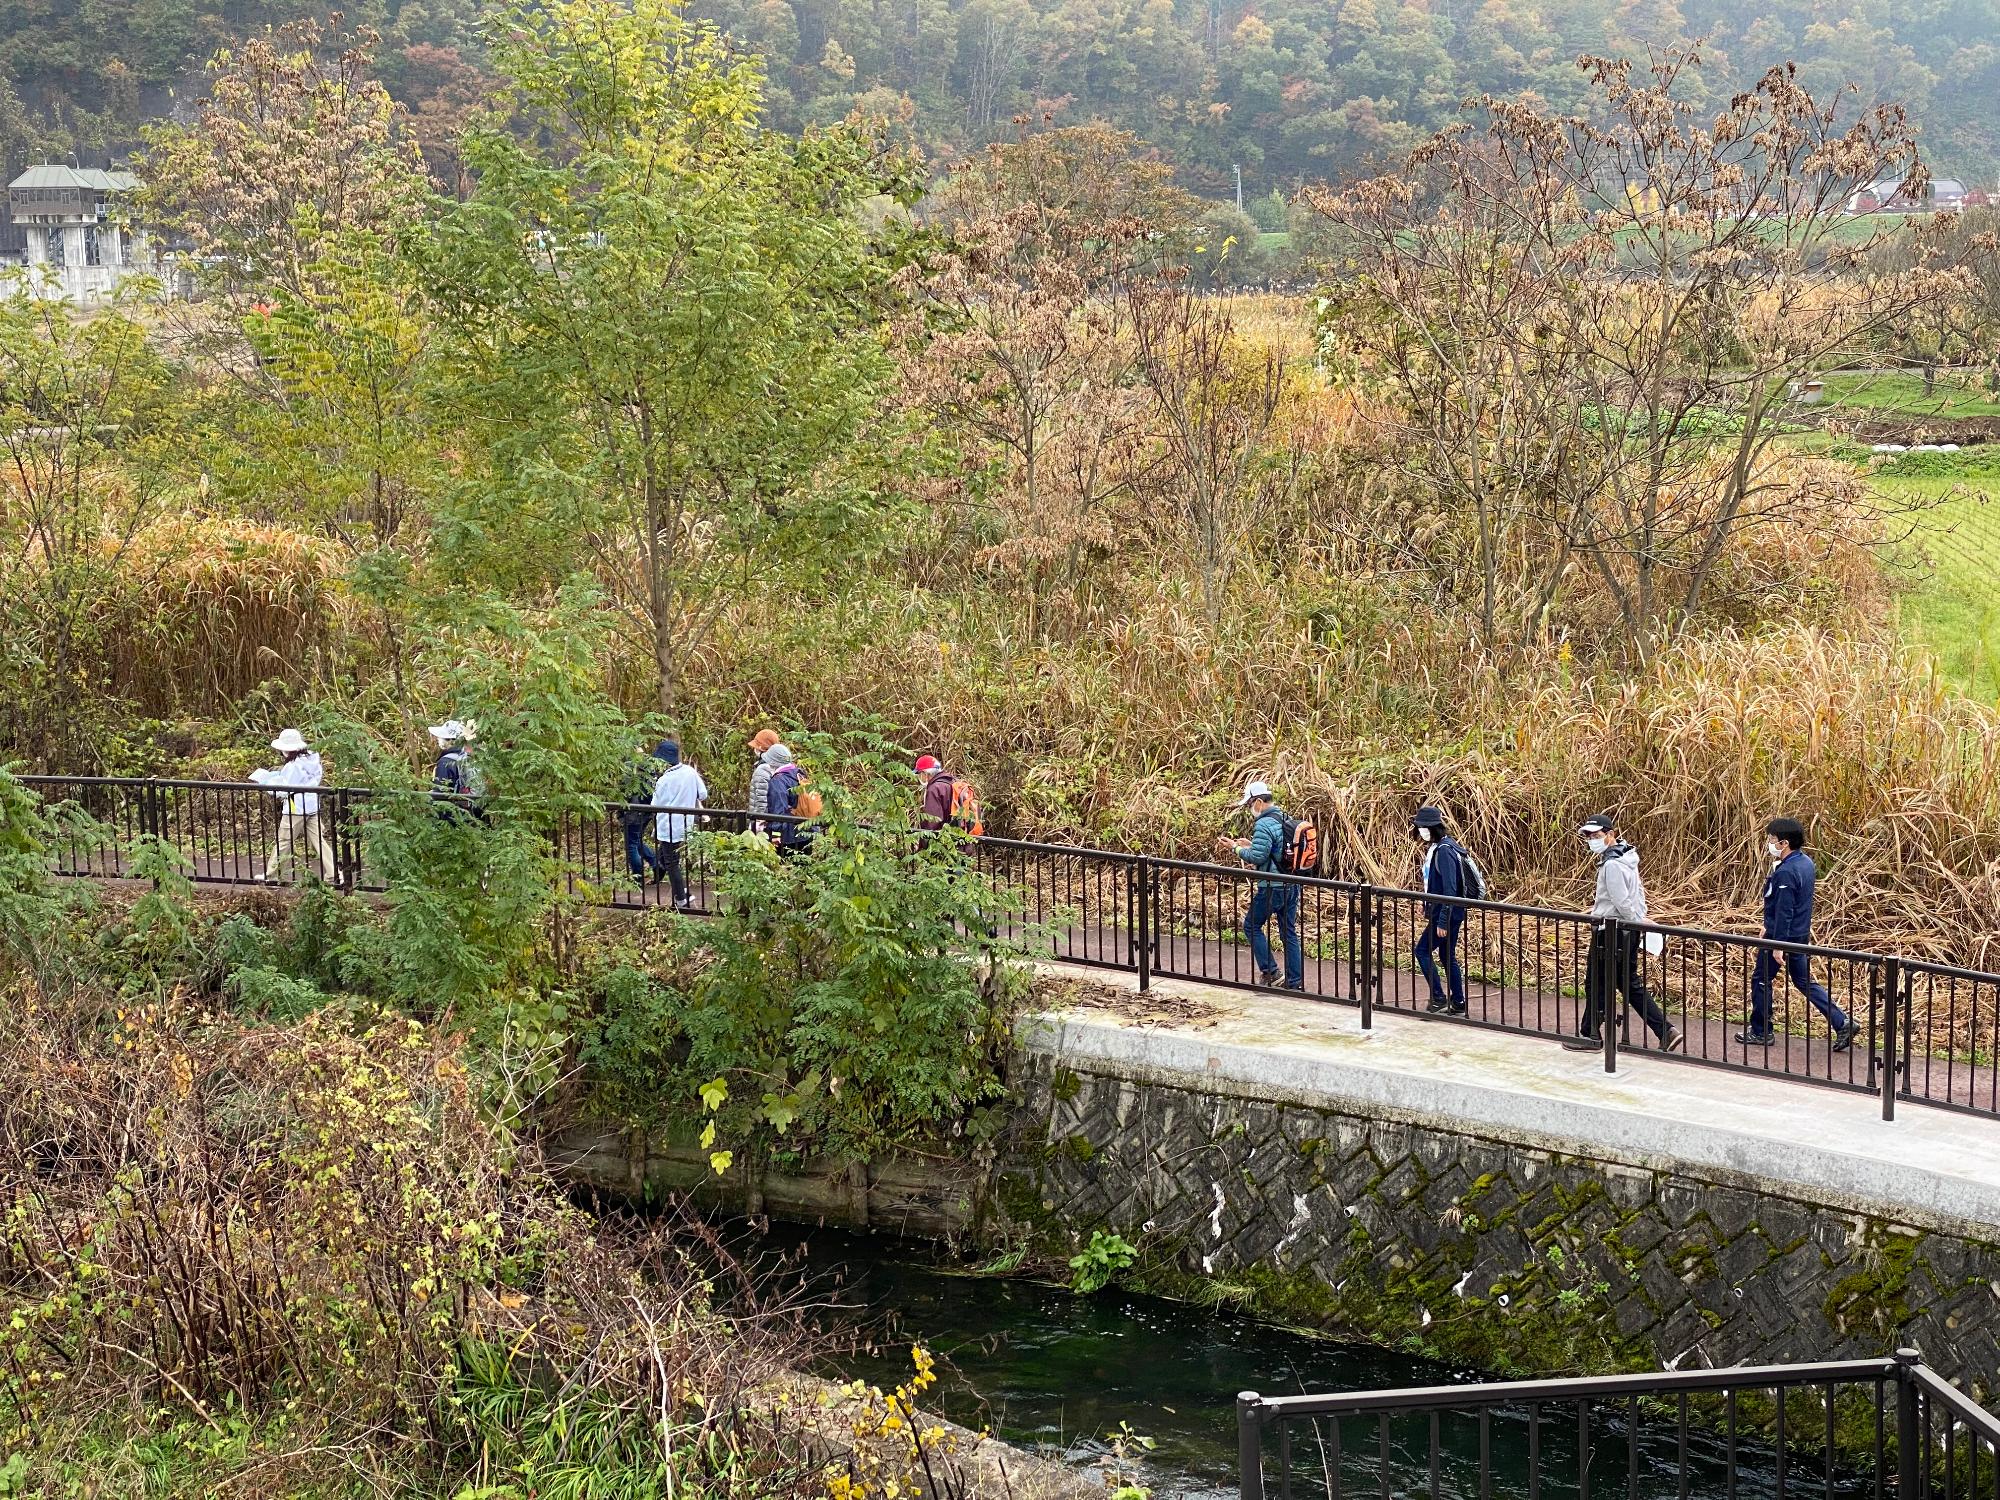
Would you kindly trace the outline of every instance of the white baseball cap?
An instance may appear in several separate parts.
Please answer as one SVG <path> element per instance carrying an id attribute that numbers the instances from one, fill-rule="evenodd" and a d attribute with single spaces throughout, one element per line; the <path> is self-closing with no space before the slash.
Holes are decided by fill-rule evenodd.
<path id="1" fill-rule="evenodd" d="M 1255 800 L 1273 798 L 1273 792 L 1269 784 L 1261 780 L 1251 780 L 1245 788 L 1238 807 L 1243 807 Z"/>
<path id="2" fill-rule="evenodd" d="M 311 747 L 297 728 L 287 728 L 281 732 L 279 736 L 271 742 L 271 748 L 285 754 L 303 752 Z"/>
<path id="3" fill-rule="evenodd" d="M 429 726 L 428 731 L 429 735 L 441 744 L 460 742 L 469 738 L 469 732 L 465 724 L 455 719 L 450 719 L 441 724 Z"/>

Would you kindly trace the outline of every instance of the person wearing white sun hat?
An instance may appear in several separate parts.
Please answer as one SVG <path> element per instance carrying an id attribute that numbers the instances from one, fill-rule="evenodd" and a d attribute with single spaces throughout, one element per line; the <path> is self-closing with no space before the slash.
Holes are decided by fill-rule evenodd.
<path id="1" fill-rule="evenodd" d="M 302 848 L 314 855 L 321 880 L 332 884 L 336 877 L 335 854 L 320 825 L 320 797 L 313 789 L 323 784 L 322 760 L 296 728 L 287 728 L 271 742 L 271 748 L 285 757 L 279 767 L 253 769 L 250 779 L 268 788 L 279 800 L 278 831 L 275 846 L 263 877 L 266 884 L 278 884 L 287 868 L 296 873 Z"/>

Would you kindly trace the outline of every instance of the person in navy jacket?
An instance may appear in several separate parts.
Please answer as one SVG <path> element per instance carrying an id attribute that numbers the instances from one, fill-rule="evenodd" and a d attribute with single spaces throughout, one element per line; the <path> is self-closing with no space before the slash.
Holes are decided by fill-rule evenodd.
<path id="1" fill-rule="evenodd" d="M 1817 868 L 1803 849 L 1806 830 L 1796 819 L 1778 817 L 1766 825 L 1766 855 L 1775 862 L 1763 892 L 1763 936 L 1774 941 L 1804 944 L 1810 943 Z M 1752 978 L 1752 1012 L 1749 1027 L 1736 1040 L 1747 1047 L 1768 1047 L 1775 1042 L 1771 986 L 1780 967 L 1785 970 L 1790 983 L 1832 1024 L 1835 1051 L 1848 1051 L 1860 1029 L 1831 999 L 1827 989 L 1812 978 L 1808 954 L 1760 950 Z"/>
<path id="2" fill-rule="evenodd" d="M 1430 899 L 1423 904 L 1424 924 L 1414 944 L 1414 958 L 1430 989 L 1429 1012 L 1465 1015 L 1467 1006 L 1465 976 L 1457 951 L 1467 908 L 1447 898 L 1464 897 L 1468 890 L 1463 849 L 1445 830 L 1443 813 L 1435 806 L 1423 806 L 1414 814 L 1410 832 L 1421 850 L 1420 885 Z"/>

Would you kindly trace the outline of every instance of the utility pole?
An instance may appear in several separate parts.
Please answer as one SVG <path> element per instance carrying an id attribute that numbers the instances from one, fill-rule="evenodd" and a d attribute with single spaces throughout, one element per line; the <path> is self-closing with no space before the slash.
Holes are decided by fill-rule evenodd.
<path id="1" fill-rule="evenodd" d="M 1244 211 L 1241 168 L 1240 164 L 1232 166 L 1235 177 L 1235 203 L 1236 211 L 1240 214 Z"/>

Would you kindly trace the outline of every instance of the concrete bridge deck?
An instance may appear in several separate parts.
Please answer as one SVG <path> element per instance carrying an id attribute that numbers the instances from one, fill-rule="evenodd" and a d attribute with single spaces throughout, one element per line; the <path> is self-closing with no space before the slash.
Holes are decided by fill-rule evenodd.
<path id="1" fill-rule="evenodd" d="M 1020 1029 L 1024 1048 L 1090 1071 L 1185 1087 L 1194 1079 L 1203 1092 L 1288 1102 L 1513 1142 L 1537 1150 L 1577 1152 L 1632 1167 L 1736 1182 L 1929 1229 L 2000 1231 L 2000 1121 L 1938 1110 L 1904 1109 L 1889 1123 L 1867 1095 L 1678 1063 L 1642 1053 L 1622 1053 L 1615 1075 L 1593 1054 L 1569 1052 L 1547 1040 L 1485 1028 L 1441 1024 L 1379 1008 L 1366 1032 L 1354 1007 L 1161 979 L 1143 996 L 1129 976 L 1046 965 L 1042 974 L 1077 979 L 1080 1003 L 1033 1016 Z"/>

